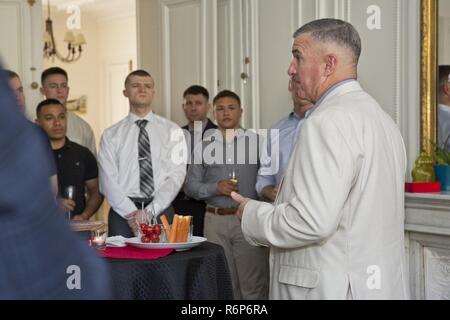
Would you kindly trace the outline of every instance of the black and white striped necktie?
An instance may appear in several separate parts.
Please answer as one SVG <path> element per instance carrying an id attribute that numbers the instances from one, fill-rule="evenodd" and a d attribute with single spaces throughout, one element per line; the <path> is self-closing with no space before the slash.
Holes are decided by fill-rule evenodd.
<path id="1" fill-rule="evenodd" d="M 140 178 L 140 188 L 141 192 L 144 197 L 149 198 L 152 196 L 154 189 L 153 173 L 151 155 L 151 151 L 149 137 L 147 132 L 145 128 L 148 122 L 147 120 L 137 120 L 136 123 L 140 129 L 138 141 L 138 154 L 139 158 Z"/>

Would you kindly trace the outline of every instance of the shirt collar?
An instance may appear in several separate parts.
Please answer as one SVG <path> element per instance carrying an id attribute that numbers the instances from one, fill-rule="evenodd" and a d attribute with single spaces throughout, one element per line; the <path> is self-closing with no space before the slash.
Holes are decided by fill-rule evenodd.
<path id="1" fill-rule="evenodd" d="M 294 119 L 298 121 L 301 121 L 309 117 L 316 108 L 316 106 L 314 106 L 314 107 L 310 109 L 305 112 L 305 116 L 304 117 L 300 117 L 297 113 L 293 112 L 291 112 L 291 114 L 289 116 L 290 119 Z"/>
<path id="2" fill-rule="evenodd" d="M 297 120 L 298 121 L 302 119 L 298 114 L 293 111 L 289 114 L 289 119 L 293 120 Z"/>
<path id="3" fill-rule="evenodd" d="M 330 94 L 339 87 L 347 83 L 352 82 L 357 80 L 353 79 L 348 79 L 337 83 L 327 90 L 316 103 L 313 108 L 309 109 L 306 113 L 305 115 L 305 119 L 309 117 L 320 105 L 325 99 Z"/>
<path id="4" fill-rule="evenodd" d="M 320 105 L 329 94 L 339 87 L 347 83 L 352 82 L 357 80 L 353 79 L 348 79 L 337 83 L 327 90 L 320 98 L 316 103 L 314 108 L 310 109 L 312 110 L 318 108 Z"/>
<path id="5" fill-rule="evenodd" d="M 154 115 L 153 111 L 150 111 L 146 116 L 142 118 L 131 112 L 129 113 L 128 118 L 130 122 L 130 123 L 134 124 L 136 121 L 141 120 L 147 120 L 150 124 L 154 118 L 155 115 Z"/>
<path id="6" fill-rule="evenodd" d="M 53 151 L 58 152 L 63 151 L 67 149 L 70 149 L 72 147 L 72 143 L 68 137 L 66 135 L 65 140 L 65 142 L 64 146 L 58 149 L 53 150 Z"/>
<path id="7" fill-rule="evenodd" d="M 202 130 L 203 132 L 206 127 L 208 123 L 208 118 L 206 118 L 206 119 L 202 121 Z M 194 132 L 194 126 L 193 126 L 189 123 L 188 125 L 188 129 L 190 132 Z"/>
<path id="8" fill-rule="evenodd" d="M 227 143 L 233 143 L 234 140 L 239 139 L 240 139 L 245 136 L 246 129 L 240 128 L 235 130 L 235 136 L 233 140 L 227 141 Z M 212 136 L 214 136 L 215 140 L 218 141 L 223 142 L 225 141 L 223 136 L 222 133 L 218 127 L 213 135 L 211 135 L 209 139 L 211 139 Z"/>
<path id="9" fill-rule="evenodd" d="M 446 113 L 450 113 L 450 106 L 448 106 L 443 104 L 439 104 L 438 106 L 441 111 Z"/>
<path id="10" fill-rule="evenodd" d="M 308 117 L 314 112 L 317 107 L 317 105 L 314 106 L 314 107 L 306 111 L 304 119 L 310 118 Z"/>

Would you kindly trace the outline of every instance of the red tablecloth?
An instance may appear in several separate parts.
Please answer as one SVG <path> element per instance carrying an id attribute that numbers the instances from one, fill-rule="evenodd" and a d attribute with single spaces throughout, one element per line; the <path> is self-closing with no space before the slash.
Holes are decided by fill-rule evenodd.
<path id="1" fill-rule="evenodd" d="M 101 256 L 106 258 L 127 259 L 150 260 L 157 259 L 169 255 L 174 249 L 143 249 L 130 246 L 124 247 L 107 247 L 104 251 L 100 251 Z"/>

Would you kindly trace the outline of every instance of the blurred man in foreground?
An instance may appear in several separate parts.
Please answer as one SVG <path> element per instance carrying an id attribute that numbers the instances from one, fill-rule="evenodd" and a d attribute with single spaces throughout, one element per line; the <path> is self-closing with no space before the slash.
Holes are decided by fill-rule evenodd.
<path id="1" fill-rule="evenodd" d="M 42 170 L 41 163 L 46 156 L 45 141 L 42 135 L 37 134 L 33 126 L 20 112 L 3 71 L 0 68 L 0 151 L 0 188 L 4 191 L 0 193 L 0 250 L 2 257 L 0 261 L 0 299 L 110 299 L 109 275 L 104 264 L 92 249 L 78 239 L 70 230 L 53 197 L 47 172 Z"/>

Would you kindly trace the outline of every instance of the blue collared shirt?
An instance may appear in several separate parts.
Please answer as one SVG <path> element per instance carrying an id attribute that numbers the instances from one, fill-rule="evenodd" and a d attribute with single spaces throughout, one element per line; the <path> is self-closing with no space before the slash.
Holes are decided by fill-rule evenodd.
<path id="1" fill-rule="evenodd" d="M 267 137 L 266 152 L 261 159 L 261 169 L 258 174 L 256 186 L 256 192 L 260 195 L 263 188 L 267 186 L 277 186 L 281 180 L 288 163 L 291 153 L 296 141 L 296 137 L 303 123 L 307 117 L 308 113 L 304 118 L 300 118 L 296 113 L 292 112 L 287 116 L 279 121 L 271 127 Z M 264 171 L 266 168 L 270 168 L 270 174 Z M 274 156 L 278 153 L 278 157 Z M 272 157 L 272 152 L 274 153 Z"/>
<path id="2" fill-rule="evenodd" d="M 326 91 L 316 103 L 314 107 L 307 111 L 305 117 L 301 118 L 293 112 L 272 126 L 267 138 L 266 153 L 261 156 L 261 168 L 257 177 L 256 190 L 260 197 L 262 189 L 268 186 L 278 186 L 283 178 L 286 169 L 293 149 L 298 138 L 302 127 L 307 118 L 315 111 L 329 94 L 340 86 L 356 80 L 352 79 L 347 79 L 336 84 Z M 279 155 L 278 157 L 275 156 L 277 151 Z M 274 153 L 272 156 L 272 150 Z M 276 142 L 278 139 L 279 143 Z"/>

